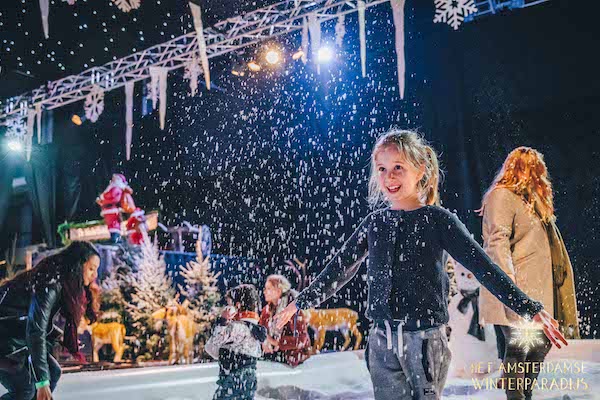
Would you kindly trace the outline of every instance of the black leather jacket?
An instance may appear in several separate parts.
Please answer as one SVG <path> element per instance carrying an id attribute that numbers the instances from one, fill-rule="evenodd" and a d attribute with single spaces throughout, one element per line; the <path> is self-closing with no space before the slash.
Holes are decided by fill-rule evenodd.
<path id="1" fill-rule="evenodd" d="M 37 382 L 49 380 L 48 355 L 56 340 L 62 332 L 53 324 L 53 320 L 61 305 L 61 299 L 62 285 L 57 279 L 36 290 L 17 285 L 0 287 L 0 339 L 0 358 L 8 358 L 21 363 L 30 355 Z"/>

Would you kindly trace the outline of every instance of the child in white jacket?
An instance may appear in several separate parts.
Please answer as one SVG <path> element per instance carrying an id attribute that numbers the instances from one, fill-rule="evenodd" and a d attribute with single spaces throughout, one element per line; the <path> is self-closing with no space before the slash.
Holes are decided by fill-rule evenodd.
<path id="1" fill-rule="evenodd" d="M 208 354 L 219 361 L 219 378 L 217 382 L 218 387 L 212 400 L 253 400 L 257 388 L 256 365 L 257 359 L 262 356 L 261 344 L 266 338 L 266 329 L 258 324 L 259 294 L 254 285 L 242 284 L 228 291 L 226 298 L 230 306 L 225 309 L 217 321 L 211 337 L 208 341 L 205 348 Z"/>

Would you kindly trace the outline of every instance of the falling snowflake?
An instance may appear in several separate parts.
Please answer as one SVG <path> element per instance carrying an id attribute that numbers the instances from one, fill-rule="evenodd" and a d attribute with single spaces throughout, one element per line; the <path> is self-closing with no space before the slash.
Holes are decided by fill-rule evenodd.
<path id="1" fill-rule="evenodd" d="M 435 0 L 436 12 L 434 19 L 434 23 L 443 22 L 451 26 L 456 30 L 457 30 L 467 16 L 476 13 L 478 10 L 475 4 L 474 0 Z"/>
<path id="2" fill-rule="evenodd" d="M 27 126 L 25 118 L 13 118 L 8 120 L 6 124 L 7 128 L 6 137 L 11 137 L 19 139 L 23 139 L 26 135 L 27 131 Z"/>
<path id="3" fill-rule="evenodd" d="M 99 86 L 95 85 L 87 96 L 85 100 L 84 106 L 86 118 L 92 122 L 95 123 L 98 119 L 104 108 L 104 92 Z"/>
<path id="4" fill-rule="evenodd" d="M 141 3 L 141 0 L 111 0 L 121 11 L 126 12 L 139 8 Z"/>

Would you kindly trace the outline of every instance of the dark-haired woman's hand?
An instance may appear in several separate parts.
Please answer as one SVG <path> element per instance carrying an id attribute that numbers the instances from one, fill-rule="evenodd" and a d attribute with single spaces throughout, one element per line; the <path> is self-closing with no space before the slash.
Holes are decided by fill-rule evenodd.
<path id="1" fill-rule="evenodd" d="M 545 310 L 541 310 L 540 312 L 533 317 L 533 321 L 542 324 L 544 332 L 547 337 L 557 348 L 561 349 L 561 342 L 566 346 L 568 344 L 565 338 L 558 328 L 559 326 L 558 322 Z"/>
<path id="2" fill-rule="evenodd" d="M 52 395 L 49 384 L 45 386 L 38 389 L 37 388 L 36 400 L 52 400 Z"/>

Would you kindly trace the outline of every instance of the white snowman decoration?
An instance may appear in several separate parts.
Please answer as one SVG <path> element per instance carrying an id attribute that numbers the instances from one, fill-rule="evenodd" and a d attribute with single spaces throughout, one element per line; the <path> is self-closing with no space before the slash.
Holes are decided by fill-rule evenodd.
<path id="1" fill-rule="evenodd" d="M 479 338 L 468 332 L 471 327 L 478 327 L 478 323 L 472 326 L 474 315 L 473 303 L 477 304 L 480 284 L 471 272 L 453 259 L 454 273 L 459 292 L 452 298 L 449 304 L 449 325 L 451 329 L 449 347 L 452 353 L 451 364 L 449 370 L 449 377 L 468 378 L 480 378 L 499 370 L 500 362 L 497 349 L 495 332 L 492 325 L 487 325 L 474 330 Z"/>

